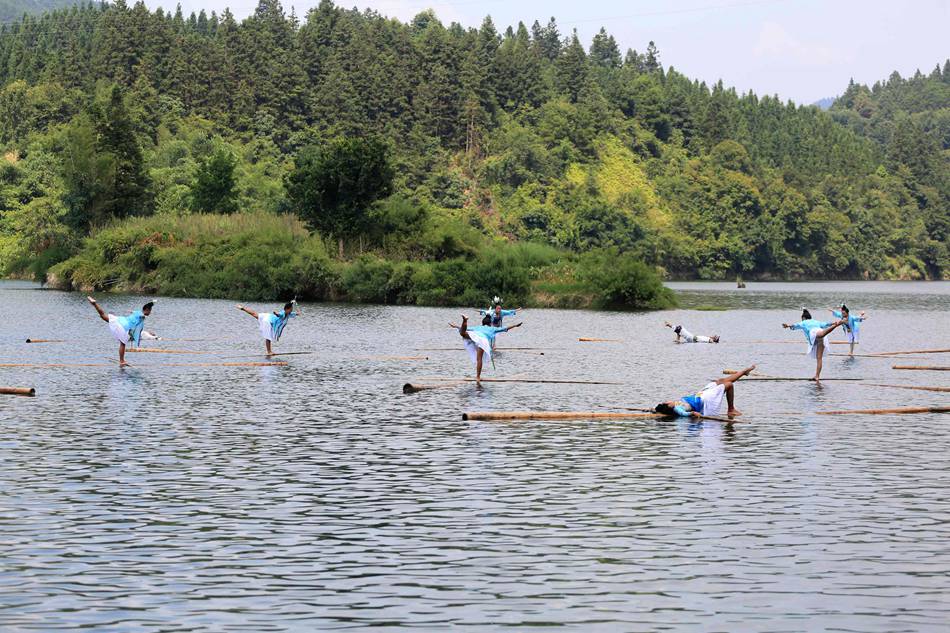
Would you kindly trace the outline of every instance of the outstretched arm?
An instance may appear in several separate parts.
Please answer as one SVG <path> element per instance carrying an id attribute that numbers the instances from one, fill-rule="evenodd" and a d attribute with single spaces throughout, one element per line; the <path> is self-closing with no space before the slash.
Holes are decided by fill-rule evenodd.
<path id="1" fill-rule="evenodd" d="M 518 327 L 522 326 L 524 324 L 521 322 L 518 323 L 504 328 L 503 332 L 507 332 Z"/>

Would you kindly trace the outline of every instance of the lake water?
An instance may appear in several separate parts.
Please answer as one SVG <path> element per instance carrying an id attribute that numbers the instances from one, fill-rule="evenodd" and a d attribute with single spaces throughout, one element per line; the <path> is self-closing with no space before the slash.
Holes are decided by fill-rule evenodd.
<path id="1" fill-rule="evenodd" d="M 116 345 L 83 296 L 44 290 L 23 282 L 0 282 L 0 363 L 97 363 L 94 367 L 0 368 L 0 386 L 35 386 L 37 398 L 0 397 L 0 631 L 322 631 L 342 629 L 499 630 L 517 626 L 580 631 L 947 631 L 950 610 L 950 415 L 817 416 L 819 410 L 947 404 L 950 394 L 874 387 L 857 382 L 739 382 L 736 392 L 743 423 L 638 420 L 462 422 L 462 411 L 599 410 L 646 406 L 699 389 L 723 370 L 755 363 L 768 375 L 809 377 L 813 371 L 801 333 L 781 330 L 806 304 L 814 311 L 842 300 L 867 314 L 860 352 L 950 348 L 950 283 L 752 284 L 742 292 L 727 284 L 675 284 L 686 306 L 727 307 L 729 311 L 683 310 L 645 314 L 526 310 L 523 328 L 499 337 L 499 346 L 544 348 L 544 355 L 502 351 L 488 376 L 618 381 L 623 385 L 488 383 L 403 395 L 403 383 L 473 374 L 451 321 L 459 309 L 304 304 L 302 317 L 289 323 L 279 349 L 317 353 L 286 357 L 287 367 L 174 367 L 161 364 L 263 360 L 255 321 L 224 301 L 161 299 L 147 325 L 162 336 L 203 340 L 154 346 L 209 352 L 205 355 L 130 354 L 131 369 L 115 367 Z M 829 357 L 823 376 L 867 378 L 869 383 L 948 386 L 947 372 L 894 372 L 894 359 Z M 722 335 L 720 345 L 676 345 L 663 320 L 681 323 L 695 333 Z M 122 314 L 143 302 L 136 297 L 100 296 L 104 308 Z M 932 355 L 902 364 L 947 365 L 950 355 Z M 67 339 L 65 344 L 25 345 L 27 337 Z M 578 343 L 578 337 L 618 338 L 622 343 Z M 386 360 L 378 355 L 427 356 L 428 360 Z"/>

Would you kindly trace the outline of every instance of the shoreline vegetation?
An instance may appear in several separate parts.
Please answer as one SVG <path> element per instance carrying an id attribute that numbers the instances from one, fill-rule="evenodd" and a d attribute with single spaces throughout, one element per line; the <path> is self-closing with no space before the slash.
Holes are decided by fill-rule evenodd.
<path id="1" fill-rule="evenodd" d="M 586 45 L 551 21 L 498 29 L 488 17 L 478 29 L 443 23 L 429 10 L 404 23 L 371 11 L 347 10 L 325 0 L 299 20 L 274 0 L 261 0 L 253 14 L 238 22 L 230 12 L 168 13 L 121 1 L 56 10 L 0 26 L 0 275 L 29 276 L 57 288 L 276 301 L 286 298 L 417 305 L 483 305 L 491 296 L 534 307 L 660 309 L 675 306 L 676 297 L 660 280 L 950 279 L 950 61 L 906 79 L 896 73 L 870 87 L 852 82 L 827 112 L 688 78 L 663 62 L 656 44 L 623 53 L 604 28 Z"/>

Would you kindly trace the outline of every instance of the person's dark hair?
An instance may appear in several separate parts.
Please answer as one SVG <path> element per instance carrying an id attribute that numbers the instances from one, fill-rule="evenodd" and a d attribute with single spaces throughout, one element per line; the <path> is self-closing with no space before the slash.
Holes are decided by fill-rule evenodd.
<path id="1" fill-rule="evenodd" d="M 293 302 L 289 302 L 284 305 L 284 310 L 293 309 Z"/>
<path id="2" fill-rule="evenodd" d="M 801 316 L 802 320 L 808 320 L 812 318 L 812 316 L 808 310 L 803 308 L 802 314 Z"/>
<path id="3" fill-rule="evenodd" d="M 154 304 L 155 303 L 150 301 L 143 306 L 142 310 L 143 312 L 148 311 L 150 311 L 154 305 Z"/>
<path id="4" fill-rule="evenodd" d="M 669 403 L 663 402 L 665 403 L 660 403 L 655 406 L 654 411 L 659 414 L 667 415 L 671 416 L 676 414 L 673 407 Z"/>
<path id="5" fill-rule="evenodd" d="M 483 319 L 482 321 L 482 325 L 485 326 L 490 326 L 492 322 L 492 317 L 488 314 L 486 314 Z"/>
<path id="6" fill-rule="evenodd" d="M 848 307 L 844 304 L 841 305 L 841 310 L 842 312 L 850 314 L 850 309 L 849 311 Z"/>
<path id="7" fill-rule="evenodd" d="M 676 334 L 680 334 L 682 327 L 681 325 L 677 325 L 674 329 L 674 331 Z"/>

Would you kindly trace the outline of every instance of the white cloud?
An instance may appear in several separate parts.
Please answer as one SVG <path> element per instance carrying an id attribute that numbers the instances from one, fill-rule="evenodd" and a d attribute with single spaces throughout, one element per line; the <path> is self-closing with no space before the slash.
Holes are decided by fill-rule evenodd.
<path id="1" fill-rule="evenodd" d="M 780 61 L 785 65 L 801 67 L 824 67 L 852 61 L 853 56 L 825 44 L 814 42 L 808 42 L 798 38 L 776 22 L 765 22 L 762 27 L 753 49 L 754 55 L 772 61 Z"/>

